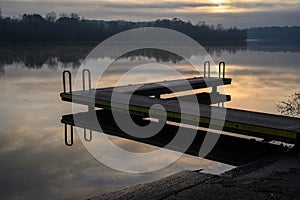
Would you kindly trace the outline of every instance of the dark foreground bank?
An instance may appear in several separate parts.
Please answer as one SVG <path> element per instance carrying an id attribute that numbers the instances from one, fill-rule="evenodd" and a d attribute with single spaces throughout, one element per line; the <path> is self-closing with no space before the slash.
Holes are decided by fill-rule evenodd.
<path id="1" fill-rule="evenodd" d="M 292 153 L 287 153 L 268 157 L 234 169 L 220 175 L 212 175 L 201 173 L 201 171 L 185 171 L 160 180 L 149 183 L 133 186 L 117 191 L 101 195 L 101 196 L 90 198 L 91 200 L 104 199 L 191 199 L 298 199 L 300 196 L 300 154 Z"/>

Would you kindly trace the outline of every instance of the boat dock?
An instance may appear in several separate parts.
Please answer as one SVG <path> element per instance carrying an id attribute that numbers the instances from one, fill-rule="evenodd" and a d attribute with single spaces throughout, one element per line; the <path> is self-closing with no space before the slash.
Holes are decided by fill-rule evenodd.
<path id="1" fill-rule="evenodd" d="M 277 115 L 220 107 L 209 105 L 213 103 L 222 103 L 230 100 L 230 96 L 218 92 L 218 86 L 230 85 L 232 80 L 229 78 L 225 78 L 225 72 L 223 69 L 223 77 L 212 77 L 208 76 L 191 78 L 186 80 L 175 80 L 151 83 L 104 88 L 91 89 L 90 77 L 92 76 L 88 70 L 83 70 L 83 80 L 86 73 L 88 71 L 89 83 L 88 89 L 83 83 L 83 90 L 77 91 L 72 91 L 71 86 L 69 91 L 66 91 L 66 75 L 69 75 L 69 82 L 71 85 L 71 72 L 65 71 L 63 75 L 64 83 L 64 90 L 60 95 L 63 101 L 86 105 L 91 109 L 99 108 L 107 110 L 116 109 L 121 112 L 129 110 L 132 115 L 143 117 L 149 117 L 149 111 L 153 116 L 157 116 L 157 118 L 166 117 L 168 121 L 179 122 L 183 119 L 185 124 L 192 124 L 199 123 L 199 127 L 208 128 L 211 123 L 216 127 L 221 124 L 223 131 L 244 135 L 262 138 L 269 141 L 272 140 L 291 143 L 298 143 L 300 131 L 300 119 Z M 191 90 L 201 89 L 203 88 L 212 88 L 212 93 L 200 93 L 196 94 L 198 102 L 189 102 L 189 95 L 183 96 L 182 99 L 187 101 L 188 108 L 181 112 L 179 102 L 174 98 L 161 98 L 162 95 Z M 212 117 L 212 111 L 218 113 L 223 113 L 226 108 L 226 116 L 224 120 Z M 164 107 L 165 111 L 150 109 L 153 104 L 158 104 Z M 198 107 L 200 112 L 198 116 L 193 115 L 194 107 Z M 191 86 L 187 88 L 187 83 Z M 128 103 L 128 98 L 131 101 Z"/>

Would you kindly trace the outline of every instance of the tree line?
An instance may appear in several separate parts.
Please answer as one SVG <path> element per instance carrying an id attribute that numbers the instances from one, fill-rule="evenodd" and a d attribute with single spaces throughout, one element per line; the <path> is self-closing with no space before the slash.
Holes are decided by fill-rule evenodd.
<path id="1" fill-rule="evenodd" d="M 278 40 L 300 40 L 300 26 L 284 27 L 273 26 L 271 27 L 260 27 L 252 28 L 248 29 L 248 38 L 251 39 L 259 39 Z"/>
<path id="2" fill-rule="evenodd" d="M 44 17 L 39 14 L 24 14 L 21 18 L 0 17 L 0 42 L 17 42 L 24 41 L 35 42 L 66 41 L 102 41 L 113 35 L 130 29 L 144 27 L 159 27 L 172 29 L 183 33 L 200 42 L 215 41 L 245 41 L 247 38 L 247 31 L 238 29 L 236 27 L 224 29 L 222 25 L 209 25 L 204 22 L 200 22 L 197 24 L 193 24 L 189 21 L 184 21 L 178 18 L 168 19 L 159 19 L 155 21 L 143 22 L 134 22 L 122 20 L 113 21 L 95 20 L 87 20 L 75 13 L 68 14 L 61 14 L 58 18 L 54 11 L 45 15 Z"/>

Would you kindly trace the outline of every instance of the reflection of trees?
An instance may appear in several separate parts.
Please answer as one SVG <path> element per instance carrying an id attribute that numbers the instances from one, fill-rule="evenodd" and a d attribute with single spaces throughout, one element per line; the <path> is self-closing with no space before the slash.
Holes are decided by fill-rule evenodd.
<path id="1" fill-rule="evenodd" d="M 75 68 L 79 67 L 81 63 L 86 57 L 89 53 L 97 44 L 95 43 L 70 43 L 42 44 L 2 44 L 0 47 L 0 72 L 4 74 L 4 66 L 9 65 L 15 63 L 22 63 L 25 67 L 38 69 L 45 65 L 51 69 L 56 69 L 59 63 L 66 68 L 70 67 Z M 137 50 L 127 53 L 120 58 L 127 58 L 131 60 L 148 58 L 150 59 L 154 59 L 158 62 L 168 62 L 177 63 L 183 60 L 180 56 L 174 54 L 166 51 L 155 49 L 144 49 L 140 50 Z M 244 50 L 246 47 L 234 46 L 226 46 L 218 47 L 208 46 L 204 48 L 206 48 L 210 54 L 216 53 L 221 54 L 225 51 L 229 51 L 231 53 L 236 53 L 237 51 Z M 114 58 L 114 52 L 102 52 L 104 57 Z M 198 53 L 191 50 L 191 52 L 186 52 L 192 56 Z"/>
<path id="2" fill-rule="evenodd" d="M 284 115 L 296 117 L 294 116 L 300 116 L 300 92 L 298 92 L 291 96 L 286 100 L 285 101 L 281 101 L 277 106 L 280 113 L 284 114 Z"/>
<path id="3" fill-rule="evenodd" d="M 215 54 L 216 56 L 221 57 L 224 52 L 228 52 L 229 54 L 233 55 L 240 51 L 245 51 L 247 50 L 247 46 L 246 45 L 242 46 L 230 46 L 226 45 L 228 46 L 206 46 L 205 48 L 210 55 L 211 55 Z"/>
<path id="4" fill-rule="evenodd" d="M 14 63 L 20 63 L 26 67 L 40 69 L 44 64 L 53 69 L 57 68 L 59 64 L 66 68 L 70 67 L 75 68 L 79 67 L 89 53 L 97 44 L 92 42 L 84 42 L 80 43 L 57 43 L 51 44 L 45 43 L 43 44 L 35 43 L 0 44 L 0 74 L 3 74 L 5 65 L 10 65 Z M 143 49 L 127 53 L 120 58 L 127 58 L 131 60 L 139 60 L 147 58 L 154 59 L 158 62 L 168 62 L 177 63 L 184 60 L 179 56 L 169 52 L 156 49 Z M 260 46 L 260 44 L 251 45 L 240 46 L 213 46 L 209 45 L 205 47 L 209 54 L 221 57 L 225 52 L 233 55 L 240 51 L 252 50 L 271 51 L 280 51 L 280 48 L 274 48 L 277 46 L 272 46 L 268 49 L 264 46 Z M 102 52 L 102 57 L 109 57 L 113 59 L 116 57 L 115 52 L 106 51 L 108 52 Z M 187 55 L 197 55 L 197 53 L 192 49 L 187 49 Z M 286 50 L 293 50 L 297 51 L 297 47 L 289 46 Z M 300 51 L 299 46 L 298 49 Z"/>
<path id="5" fill-rule="evenodd" d="M 96 44 L 85 43 L 87 44 L 57 44 L 53 45 L 43 44 L 34 44 L 30 45 L 26 44 L 10 45 L 2 45 L 0 48 L 0 66 L 7 65 L 15 63 L 22 63 L 25 67 L 30 68 L 34 68 L 39 69 L 45 64 L 50 68 L 54 68 L 58 66 L 58 63 L 62 63 L 64 66 L 79 67 L 82 61 L 94 47 Z"/>
<path id="6" fill-rule="evenodd" d="M 164 50 L 158 49 L 153 49 L 147 48 L 149 49 L 141 49 L 129 52 L 120 57 L 121 58 L 128 58 L 131 60 L 143 58 L 153 58 L 158 62 L 168 62 L 177 63 L 183 60 L 185 60 L 180 56 L 175 54 Z"/>

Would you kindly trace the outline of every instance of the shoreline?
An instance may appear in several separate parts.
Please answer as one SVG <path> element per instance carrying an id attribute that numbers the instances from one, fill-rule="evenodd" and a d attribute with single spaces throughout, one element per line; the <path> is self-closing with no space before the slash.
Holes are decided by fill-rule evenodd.
<path id="1" fill-rule="evenodd" d="M 106 199 L 179 199 L 267 199 L 295 199 L 299 197 L 300 193 L 300 153 L 289 152 L 281 154 L 269 156 L 238 167 L 219 175 L 204 174 L 200 171 L 183 171 L 165 178 L 144 184 L 140 184 L 115 191 L 103 194 L 99 196 L 87 198 L 91 200 Z"/>

